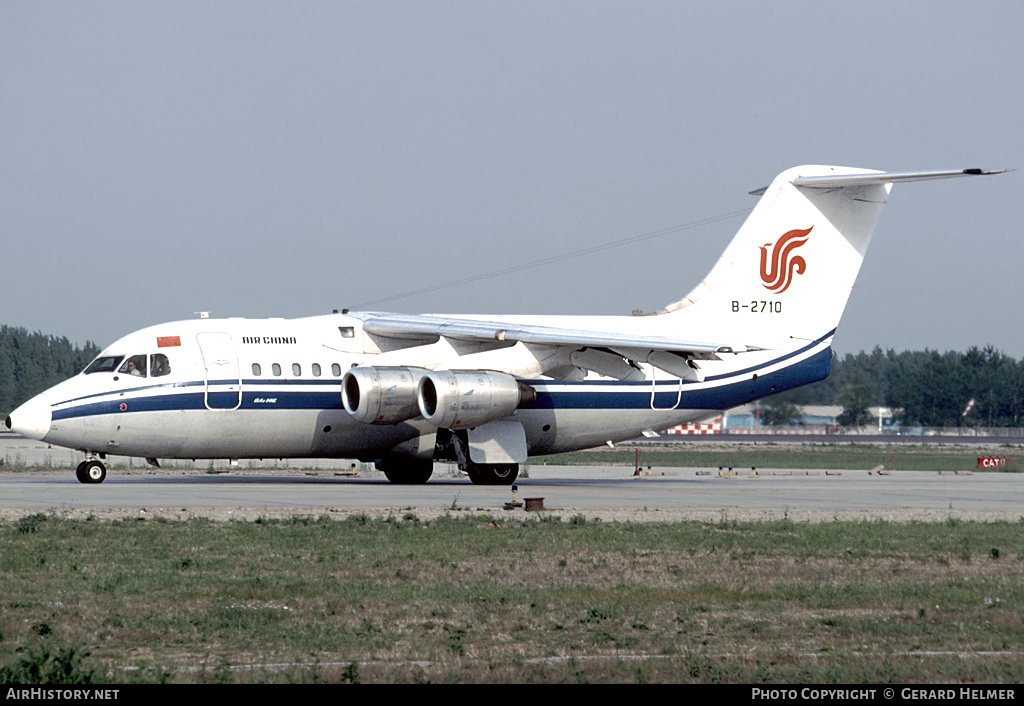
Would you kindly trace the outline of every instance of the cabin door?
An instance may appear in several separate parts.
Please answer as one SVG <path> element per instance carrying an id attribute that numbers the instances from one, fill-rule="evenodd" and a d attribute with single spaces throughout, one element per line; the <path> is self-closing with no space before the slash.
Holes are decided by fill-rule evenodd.
<path id="1" fill-rule="evenodd" d="M 219 409 L 230 410 L 237 409 L 241 403 L 241 382 L 239 365 L 236 350 L 230 337 L 227 333 L 213 332 L 197 333 L 197 340 L 202 354 L 205 371 L 205 404 L 208 409 Z"/>

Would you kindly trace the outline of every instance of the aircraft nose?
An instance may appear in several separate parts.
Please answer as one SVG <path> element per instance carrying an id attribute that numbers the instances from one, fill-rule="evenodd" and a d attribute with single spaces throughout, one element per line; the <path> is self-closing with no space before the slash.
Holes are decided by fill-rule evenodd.
<path id="1" fill-rule="evenodd" d="M 33 399 L 14 410 L 6 419 L 6 426 L 13 431 L 26 437 L 42 441 L 50 429 L 52 419 L 49 406 L 37 399 Z"/>

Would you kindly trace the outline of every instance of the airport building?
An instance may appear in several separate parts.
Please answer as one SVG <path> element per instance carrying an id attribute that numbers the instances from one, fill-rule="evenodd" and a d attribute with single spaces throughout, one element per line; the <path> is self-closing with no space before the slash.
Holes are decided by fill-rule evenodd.
<path id="1" fill-rule="evenodd" d="M 801 414 L 799 422 L 793 425 L 773 426 L 761 422 L 761 406 L 755 403 L 741 406 L 699 422 L 676 426 L 666 431 L 667 434 L 690 435 L 723 434 L 822 434 L 837 433 L 840 429 L 837 419 L 844 409 L 840 406 L 828 405 L 816 405 L 796 406 Z M 880 407 L 873 407 L 868 410 L 878 425 L 871 430 L 880 432 L 896 424 L 892 409 Z"/>

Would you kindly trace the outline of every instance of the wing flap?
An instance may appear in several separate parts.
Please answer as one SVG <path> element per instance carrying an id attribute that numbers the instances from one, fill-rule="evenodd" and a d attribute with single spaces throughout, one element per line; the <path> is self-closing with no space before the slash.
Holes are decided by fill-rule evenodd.
<path id="1" fill-rule="evenodd" d="M 654 335 L 626 334 L 484 320 L 417 315 L 385 314 L 362 315 L 364 330 L 372 334 L 400 338 L 444 337 L 459 340 L 492 341 L 581 348 L 585 347 L 622 348 L 671 351 L 703 358 L 714 357 L 720 354 L 737 353 L 761 349 L 720 342 L 705 342 L 677 339 Z"/>

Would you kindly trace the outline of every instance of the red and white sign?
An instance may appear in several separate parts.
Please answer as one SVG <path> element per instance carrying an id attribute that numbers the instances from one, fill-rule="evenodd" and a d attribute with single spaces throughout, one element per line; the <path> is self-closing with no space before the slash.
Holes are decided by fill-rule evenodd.
<path id="1" fill-rule="evenodd" d="M 691 423 L 683 425 L 679 425 L 666 430 L 667 434 L 721 434 L 721 418 L 716 418 L 709 423 Z"/>
<path id="2" fill-rule="evenodd" d="M 1008 467 L 1010 460 L 1008 457 L 978 457 L 978 468 L 987 469 L 1004 469 Z"/>

